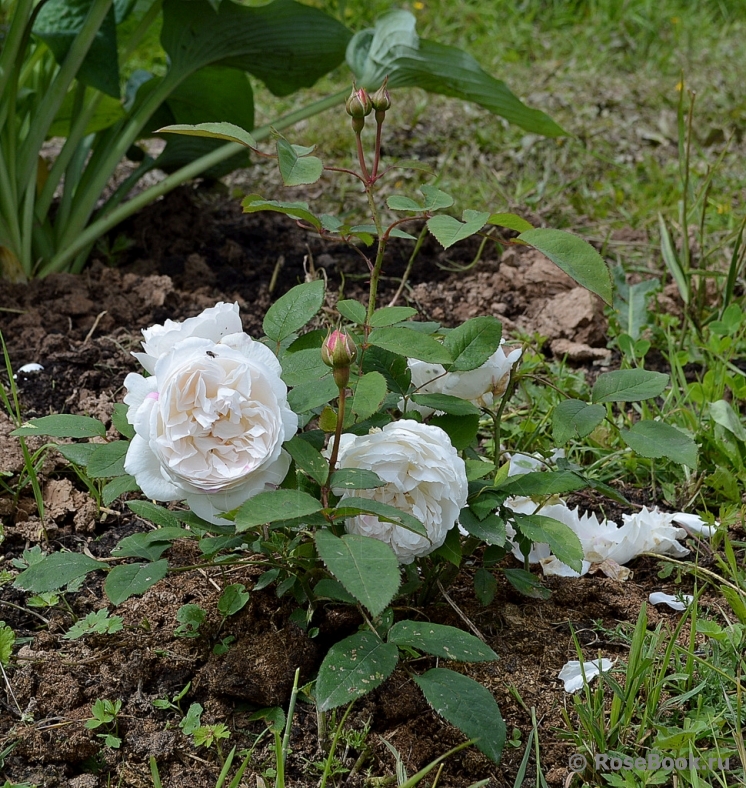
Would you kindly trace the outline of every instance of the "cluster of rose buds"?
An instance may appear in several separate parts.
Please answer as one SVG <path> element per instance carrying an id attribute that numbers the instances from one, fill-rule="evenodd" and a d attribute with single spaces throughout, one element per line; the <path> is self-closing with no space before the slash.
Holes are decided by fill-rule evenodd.
<path id="1" fill-rule="evenodd" d="M 375 119 L 378 124 L 382 124 L 386 112 L 391 106 L 391 99 L 387 87 L 387 76 L 380 88 L 371 95 L 363 88 L 358 88 L 353 84 L 352 92 L 346 102 L 346 110 L 352 119 L 352 126 L 355 132 L 359 134 L 363 129 L 366 117 L 375 109 Z"/>

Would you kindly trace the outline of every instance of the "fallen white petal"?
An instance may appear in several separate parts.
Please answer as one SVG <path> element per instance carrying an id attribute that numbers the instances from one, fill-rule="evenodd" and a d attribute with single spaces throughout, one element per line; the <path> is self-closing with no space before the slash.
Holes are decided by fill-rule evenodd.
<path id="1" fill-rule="evenodd" d="M 18 368 L 17 372 L 12 377 L 17 380 L 18 374 L 24 374 L 37 373 L 43 371 L 44 367 L 40 364 L 36 363 L 28 363 Z"/>
<path id="2" fill-rule="evenodd" d="M 705 522 L 699 515 L 681 512 L 679 512 L 673 515 L 673 521 L 682 526 L 688 533 L 705 537 L 711 537 L 717 529 L 718 523 L 711 525 Z"/>
<path id="3" fill-rule="evenodd" d="M 602 671 L 607 673 L 614 664 L 614 661 L 605 658 L 598 660 L 584 661 L 581 668 L 581 663 L 577 660 L 568 661 L 563 667 L 557 677 L 564 682 L 566 692 L 571 693 L 579 691 L 584 686 L 583 673 L 585 674 L 585 682 L 588 683 Z"/>
<path id="4" fill-rule="evenodd" d="M 649 602 L 654 605 L 665 604 L 677 611 L 684 611 L 693 601 L 694 597 L 686 594 L 678 595 L 672 595 L 662 592 L 654 592 L 649 595 Z"/>

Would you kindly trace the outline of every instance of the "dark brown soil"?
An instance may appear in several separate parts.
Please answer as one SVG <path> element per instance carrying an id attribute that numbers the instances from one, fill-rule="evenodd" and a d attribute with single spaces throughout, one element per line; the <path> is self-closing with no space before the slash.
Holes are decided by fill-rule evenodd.
<path id="1" fill-rule="evenodd" d="M 153 708 L 152 700 L 171 697 L 192 682 L 180 708 L 201 703 L 204 723 L 225 723 L 232 735 L 222 750 L 250 748 L 265 726 L 248 718 L 255 708 L 287 704 L 296 667 L 303 683 L 312 679 L 329 645 L 357 630 L 357 614 L 334 604 L 316 612 L 313 624 L 320 632 L 313 640 L 288 620 L 294 606 L 269 589 L 253 592 L 248 606 L 222 624 L 215 605 L 222 587 L 239 581 L 251 589 L 260 570 L 239 568 L 173 572 L 141 597 L 131 598 L 116 610 L 125 625 L 119 633 L 68 641 L 62 637 L 76 619 L 107 605 L 100 580 L 91 580 L 53 608 L 25 608 L 26 597 L 7 582 L 0 587 L 0 611 L 22 642 L 0 698 L 0 774 L 10 780 L 48 787 L 151 786 L 149 759 L 155 757 L 164 787 L 203 788 L 214 786 L 221 767 L 215 749 L 196 748 L 178 727 L 180 713 Z M 59 275 L 25 286 L 0 284 L 0 325 L 15 369 L 31 361 L 43 364 L 43 372 L 18 376 L 18 386 L 25 418 L 63 412 L 92 414 L 109 423 L 113 405 L 121 399 L 124 376 L 137 367 L 129 352 L 137 347 L 139 329 L 168 318 L 183 320 L 220 300 L 239 301 L 245 329 L 256 336 L 270 301 L 304 278 L 306 270 L 324 268 L 329 282 L 329 307 L 340 296 L 362 296 L 366 270 L 356 253 L 309 236 L 284 217 L 247 215 L 221 195 L 181 189 L 139 215 L 121 230 L 134 242 L 114 267 L 101 255 L 82 276 Z M 558 735 L 567 698 L 557 675 L 564 662 L 575 657 L 571 625 L 590 654 L 625 655 L 624 644 L 605 641 L 597 622 L 608 628 L 634 620 L 652 587 L 661 588 L 654 562 L 638 561 L 633 579 L 623 584 L 597 577 L 548 582 L 554 593 L 546 602 L 520 596 L 497 571 L 498 591 L 493 602 L 484 608 L 474 599 L 470 566 L 465 567 L 448 592 L 453 602 L 499 655 L 499 662 L 461 668 L 493 691 L 516 745 L 508 744 L 498 767 L 471 747 L 447 761 L 439 786 L 465 786 L 488 777 L 492 787 L 513 786 L 536 709 L 545 776 L 552 787 L 566 783 L 569 748 Z M 512 247 L 489 249 L 480 265 L 466 273 L 452 273 L 438 266 L 469 263 L 476 251 L 474 246 L 445 254 L 430 242 L 403 295 L 428 317 L 452 325 L 476 314 L 495 314 L 512 330 L 542 335 L 596 350 L 606 342 L 603 310 L 537 253 Z M 0 571 L 17 571 L 12 563 L 27 547 L 71 548 L 105 558 L 121 538 L 146 527 L 119 502 L 101 517 L 77 477 L 52 452 L 42 468 L 49 544 L 45 546 L 33 499 L 0 494 L 0 511 L 5 529 Z M 354 730 L 370 724 L 369 754 L 359 773 L 335 785 L 375 785 L 365 777 L 394 776 L 395 760 L 381 740 L 385 737 L 401 754 L 410 775 L 464 739 L 432 712 L 408 676 L 398 670 L 380 689 L 358 703 L 348 721 Z M 315 786 L 320 778 L 315 707 L 302 695 L 294 719 L 287 779 L 290 786 Z M 122 748 L 110 749 L 84 724 L 96 699 L 122 700 L 117 732 Z M 270 736 L 257 746 L 241 786 L 273 784 Z M 17 475 L 24 463 L 9 420 L 0 414 L 0 470 Z M 411 248 L 404 242 L 391 246 L 380 302 L 387 303 L 397 288 Z M 177 610 L 186 603 L 200 604 L 209 614 L 196 639 L 174 636 Z M 442 597 L 415 615 L 459 627 L 465 624 Z M 181 541 L 168 553 L 171 566 L 192 566 L 202 557 L 191 543 Z M 231 635 L 235 640 L 225 655 L 214 655 L 212 646 Z M 650 625 L 677 614 L 651 609 Z M 349 747 L 343 764 L 350 769 L 361 753 Z M 534 785 L 535 771 L 531 764 L 524 785 Z M 279 268 L 273 293 L 268 285 Z"/>

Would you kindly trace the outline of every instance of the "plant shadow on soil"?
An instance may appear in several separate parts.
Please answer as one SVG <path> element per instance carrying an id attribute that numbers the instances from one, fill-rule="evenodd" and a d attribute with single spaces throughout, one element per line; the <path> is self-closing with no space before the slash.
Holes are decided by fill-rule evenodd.
<path id="1" fill-rule="evenodd" d="M 18 703 L 5 691 L 0 712 L 0 749 L 16 743 L 4 762 L 4 777 L 45 787 L 150 786 L 149 757 L 156 757 L 164 786 L 213 787 L 220 767 L 213 750 L 197 749 L 178 728 L 179 714 L 153 708 L 152 700 L 172 696 L 192 682 L 181 708 L 198 701 L 204 708 L 202 723 L 224 722 L 232 732 L 227 747 L 249 748 L 264 726 L 248 719 L 252 708 L 287 704 L 295 669 L 300 667 L 302 682 L 312 678 L 330 644 L 356 631 L 357 612 L 332 604 L 316 612 L 313 624 L 321 631 L 313 640 L 288 620 L 294 606 L 270 589 L 252 593 L 249 605 L 221 626 L 216 606 L 220 588 L 239 581 L 251 589 L 260 570 L 245 567 L 225 573 L 218 569 L 179 571 L 115 610 L 125 620 L 122 632 L 72 641 L 61 638 L 74 619 L 62 606 L 40 611 L 48 625 L 24 610 L 25 595 L 5 583 L 0 594 L 2 616 L 24 642 L 9 681 Z M 246 332 L 260 335 L 262 316 L 273 299 L 304 278 L 304 257 L 327 274 L 330 308 L 345 281 L 344 297 L 363 297 L 365 265 L 353 251 L 307 236 L 285 217 L 245 214 L 227 200 L 181 188 L 130 221 L 123 232 L 134 241 L 113 269 L 99 259 L 81 276 L 57 275 L 23 286 L 0 283 L 0 323 L 14 366 L 36 361 L 45 367 L 39 374 L 19 375 L 18 384 L 25 418 L 63 412 L 92 414 L 109 424 L 113 404 L 121 400 L 124 376 L 138 367 L 129 353 L 138 347 L 138 329 L 164 320 L 188 318 L 219 300 L 238 300 Z M 497 573 L 498 591 L 490 606 L 481 606 L 474 597 L 471 566 L 465 566 L 448 593 L 500 657 L 498 662 L 458 667 L 493 691 L 510 731 L 520 730 L 521 746 L 508 745 L 498 766 L 470 747 L 447 761 L 439 784 L 458 788 L 489 777 L 491 786 L 513 786 L 531 725 L 530 715 L 515 698 L 536 709 L 544 772 L 550 786 L 566 782 L 569 748 L 557 735 L 567 698 L 557 675 L 564 662 L 575 657 L 571 625 L 590 656 L 625 657 L 624 645 L 605 641 L 594 621 L 612 629 L 620 622 L 633 622 L 651 590 L 660 590 L 656 562 L 640 558 L 633 567 L 634 578 L 623 584 L 605 578 L 549 579 L 552 595 L 546 602 L 521 596 Z M 452 274 L 437 265 L 470 262 L 477 246 L 444 252 L 428 243 L 405 296 L 427 318 L 451 325 L 478 314 L 495 314 L 509 331 L 540 332 L 556 352 L 567 352 L 563 342 L 598 350 L 605 346 L 605 322 L 601 306 L 534 251 L 508 247 L 500 257 L 495 248 L 469 273 Z M 380 739 L 384 736 L 401 752 L 410 775 L 463 740 L 463 736 L 431 711 L 413 683 L 399 669 L 380 688 L 358 702 L 349 720 L 359 730 L 370 720 L 370 773 L 375 776 L 394 774 L 393 758 Z M 118 500 L 103 520 L 66 464 L 52 452 L 43 467 L 50 548 L 88 549 L 95 557 L 107 557 L 121 538 L 148 528 Z M 296 708 L 287 777 L 289 786 L 318 785 L 319 773 L 311 764 L 319 760 L 315 707 L 302 701 Z M 22 497 L 16 507 L 7 495 L 0 502 L 6 533 L 1 571 L 28 546 L 42 543 L 33 501 Z M 119 717 L 120 750 L 108 749 L 84 723 L 98 698 L 124 701 Z M 92 578 L 67 599 L 77 619 L 107 605 L 100 579 Z M 386 304 L 397 288 L 410 248 L 407 242 L 391 246 L 379 303 Z M 190 602 L 209 612 L 198 639 L 174 637 L 177 609 Z M 23 462 L 6 417 L 0 416 L 0 469 L 19 473 Z M 418 612 L 423 619 L 464 628 L 455 610 L 442 599 Z M 170 549 L 171 566 L 191 566 L 201 557 L 193 543 L 179 541 Z M 273 765 L 269 748 L 261 744 L 242 784 L 257 785 L 256 775 Z M 226 655 L 211 653 L 218 631 L 236 639 Z M 678 614 L 649 610 L 651 627 Z M 364 786 L 361 774 L 339 784 Z M 349 769 L 360 753 L 349 751 L 345 765 Z M 278 268 L 277 286 L 270 295 L 269 284 Z M 524 785 L 535 784 L 533 764 Z M 422 659 L 423 671 L 436 662 Z"/>

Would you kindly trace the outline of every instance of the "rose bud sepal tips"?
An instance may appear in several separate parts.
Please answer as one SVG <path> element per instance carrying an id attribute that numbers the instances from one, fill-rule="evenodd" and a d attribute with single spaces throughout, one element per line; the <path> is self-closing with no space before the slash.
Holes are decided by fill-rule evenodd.
<path id="1" fill-rule="evenodd" d="M 321 356 L 324 363 L 333 369 L 333 374 L 336 385 L 339 389 L 345 388 L 349 380 L 350 367 L 357 357 L 357 349 L 355 343 L 345 332 L 334 330 L 329 335 L 324 342 L 321 349 Z"/>

